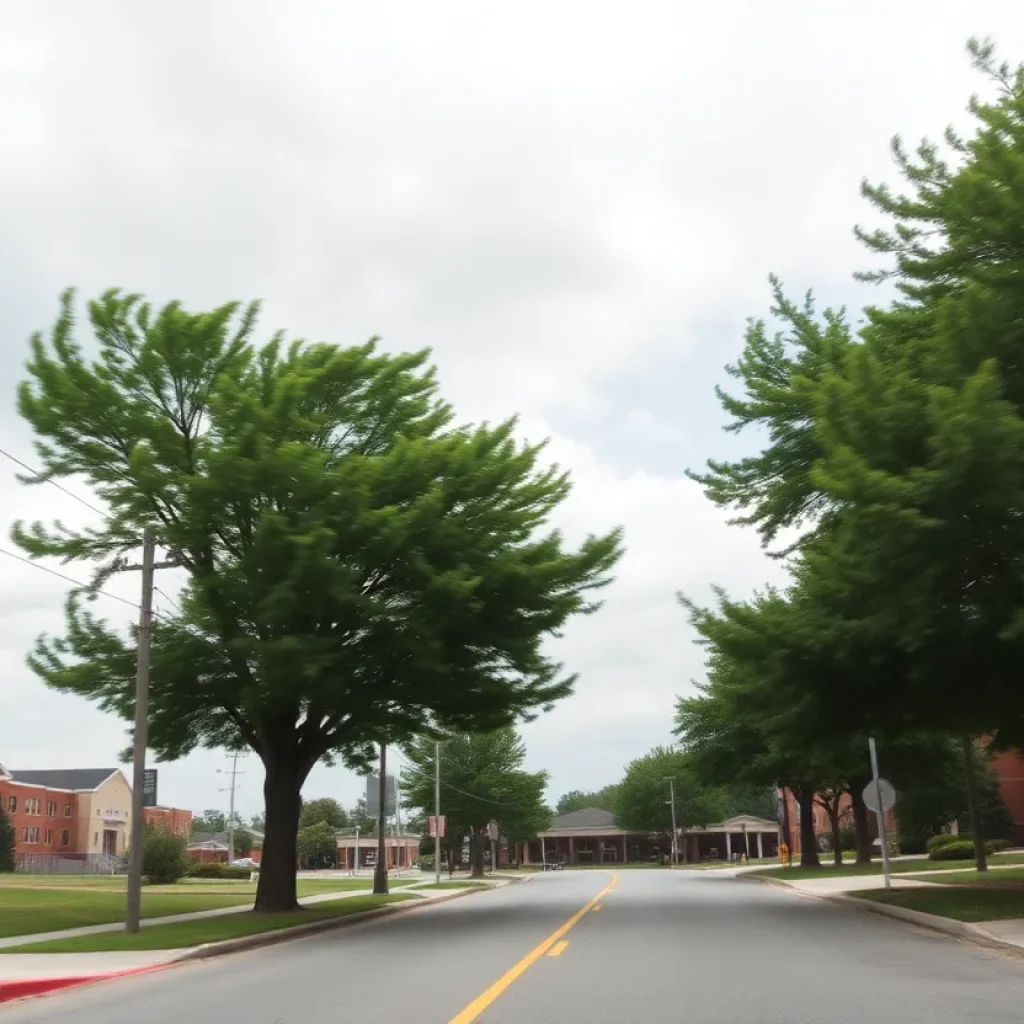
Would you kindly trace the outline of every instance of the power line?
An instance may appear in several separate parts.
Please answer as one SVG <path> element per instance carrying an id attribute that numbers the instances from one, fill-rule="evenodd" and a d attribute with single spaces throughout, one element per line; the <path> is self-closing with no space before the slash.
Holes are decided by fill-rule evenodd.
<path id="1" fill-rule="evenodd" d="M 463 790 L 451 783 L 447 781 L 442 776 L 441 785 L 446 787 L 469 798 L 497 806 L 509 808 L 517 806 L 516 804 L 495 800 Z M 421 768 L 410 763 L 404 759 L 401 754 L 396 752 L 396 756 L 403 766 L 412 771 L 419 772 L 423 772 L 427 770 L 426 768 Z"/>
<path id="2" fill-rule="evenodd" d="M 0 454 L 27 471 L 41 481 L 50 484 L 91 510 L 104 518 L 109 518 L 109 514 L 102 511 L 52 478 L 45 476 L 21 460 L 1 448 Z"/>
<path id="3" fill-rule="evenodd" d="M 135 609 L 139 608 L 138 603 L 99 588 L 94 590 L 87 584 L 3 548 L 0 548 L 0 553 L 72 584 L 82 589 L 114 599 Z"/>
<path id="4" fill-rule="evenodd" d="M 178 613 L 180 615 L 184 614 L 179 606 L 168 594 L 158 587 L 154 587 L 154 591 L 162 596 Z"/>

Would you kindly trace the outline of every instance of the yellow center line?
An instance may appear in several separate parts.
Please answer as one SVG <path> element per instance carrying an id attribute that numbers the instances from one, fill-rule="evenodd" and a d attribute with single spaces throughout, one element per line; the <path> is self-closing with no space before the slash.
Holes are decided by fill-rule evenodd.
<path id="1" fill-rule="evenodd" d="M 602 905 L 601 904 L 597 904 L 592 908 L 593 912 L 598 912 L 602 909 Z"/>
<path id="2" fill-rule="evenodd" d="M 568 940 L 563 939 L 553 945 L 547 954 L 550 957 L 558 957 L 568 946 Z"/>
<path id="3" fill-rule="evenodd" d="M 472 1024 L 486 1008 L 492 1004 L 506 989 L 567 934 L 611 889 L 619 877 L 613 874 L 611 882 L 594 897 L 579 911 L 532 950 L 451 1020 L 448 1024 Z"/>

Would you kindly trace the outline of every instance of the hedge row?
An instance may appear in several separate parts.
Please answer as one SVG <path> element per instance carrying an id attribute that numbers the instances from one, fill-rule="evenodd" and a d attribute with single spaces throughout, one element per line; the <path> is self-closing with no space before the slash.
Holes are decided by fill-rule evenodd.
<path id="1" fill-rule="evenodd" d="M 234 867 L 218 862 L 204 862 L 195 864 L 188 872 L 188 877 L 206 879 L 223 879 L 228 880 L 233 879 L 248 880 L 253 870 L 247 867 Z"/>
<path id="2" fill-rule="evenodd" d="M 970 837 L 956 836 L 952 842 L 946 842 L 933 846 L 929 852 L 929 859 L 938 861 L 955 860 L 968 860 L 973 859 L 975 854 L 973 841 Z M 1004 839 L 986 840 L 984 844 L 986 853 L 992 854 L 1008 848 L 1009 842 Z"/>

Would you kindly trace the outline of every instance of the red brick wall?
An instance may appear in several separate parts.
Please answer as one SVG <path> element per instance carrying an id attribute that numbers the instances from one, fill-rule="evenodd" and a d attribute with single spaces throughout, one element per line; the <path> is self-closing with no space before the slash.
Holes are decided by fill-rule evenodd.
<path id="1" fill-rule="evenodd" d="M 1015 845 L 1024 845 L 1024 758 L 1019 753 L 1011 751 L 994 755 L 992 768 L 999 778 L 1001 793 L 1013 819 L 1013 831 L 1012 840 Z"/>
<path id="2" fill-rule="evenodd" d="M 148 807 L 143 810 L 144 822 L 166 829 L 177 835 L 187 835 L 191 832 L 192 812 L 184 809 L 164 807 Z"/>
<path id="3" fill-rule="evenodd" d="M 15 828 L 16 855 L 73 853 L 76 849 L 77 805 L 77 794 L 42 787 L 17 784 L 8 780 L 0 780 L 0 800 Z M 62 843 L 64 831 L 68 832 L 68 843 Z M 70 816 L 65 816 L 65 806 L 70 806 Z M 15 807 L 12 811 L 12 799 Z"/>

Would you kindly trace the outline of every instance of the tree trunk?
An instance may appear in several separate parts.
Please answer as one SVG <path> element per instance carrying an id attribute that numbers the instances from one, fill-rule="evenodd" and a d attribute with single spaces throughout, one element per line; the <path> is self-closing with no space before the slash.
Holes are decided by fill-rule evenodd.
<path id="1" fill-rule="evenodd" d="M 987 872 L 987 858 L 984 844 L 985 840 L 983 833 L 981 820 L 980 803 L 974 757 L 973 738 L 969 735 L 964 735 L 962 742 L 965 778 L 969 811 L 976 863 L 976 867 L 979 872 Z"/>
<path id="2" fill-rule="evenodd" d="M 484 878 L 485 873 L 484 868 L 484 849 L 486 832 L 475 826 L 471 832 L 471 859 L 472 865 L 471 878 Z"/>
<path id="3" fill-rule="evenodd" d="M 255 902 L 255 910 L 269 913 L 290 912 L 298 909 L 296 880 L 297 858 L 297 836 L 300 812 L 300 792 L 307 772 L 302 772 L 294 759 L 267 758 L 264 790 L 266 809 L 266 829 Z"/>
<path id="4" fill-rule="evenodd" d="M 815 868 L 820 867 L 820 860 L 818 854 L 813 815 L 815 796 L 814 785 L 805 783 L 800 785 L 797 791 L 798 800 L 800 808 L 800 830 L 801 856 L 800 867 L 805 868 Z"/>
<path id="5" fill-rule="evenodd" d="M 856 864 L 870 864 L 872 860 L 872 846 L 867 807 L 863 799 L 863 786 L 859 780 L 851 784 L 850 791 L 856 840 Z"/>
<path id="6" fill-rule="evenodd" d="M 832 800 L 826 809 L 829 817 L 834 851 L 834 863 L 837 867 L 843 864 L 842 838 L 839 808 L 839 798 Z"/>

